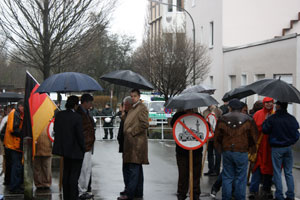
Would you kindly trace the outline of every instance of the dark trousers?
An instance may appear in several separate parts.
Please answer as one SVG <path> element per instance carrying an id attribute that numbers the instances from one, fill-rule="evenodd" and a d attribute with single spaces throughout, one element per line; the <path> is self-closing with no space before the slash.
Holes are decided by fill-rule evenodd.
<path id="1" fill-rule="evenodd" d="M 182 200 L 185 199 L 189 188 L 189 156 L 187 155 L 176 154 L 177 163 L 179 175 L 177 192 L 178 200 Z M 194 154 L 193 157 L 193 196 L 194 200 L 198 200 L 201 193 L 200 184 L 200 175 L 202 163 L 202 154 L 198 153 L 200 154 Z"/>
<path id="2" fill-rule="evenodd" d="M 10 184 L 11 170 L 12 169 L 11 162 L 11 157 L 10 152 L 11 150 L 7 148 L 5 148 L 5 176 L 4 181 L 5 185 L 9 185 Z"/>
<path id="3" fill-rule="evenodd" d="M 143 168 L 141 164 L 128 163 L 124 163 L 123 174 L 124 172 L 124 179 L 126 191 L 126 193 L 128 197 L 133 199 L 135 197 L 142 197 L 143 195 L 143 187 L 144 181 L 143 172 Z"/>
<path id="4" fill-rule="evenodd" d="M 220 173 L 221 156 L 221 154 L 216 151 L 214 147 L 214 141 L 209 141 L 208 144 L 208 151 L 207 149 L 208 155 L 208 164 L 209 172 L 214 172 L 218 174 Z"/>
<path id="5" fill-rule="evenodd" d="M 108 131 L 110 134 L 110 139 L 113 139 L 113 128 L 106 128 L 104 127 L 105 136 L 103 137 L 107 139 L 108 137 Z"/>
<path id="6" fill-rule="evenodd" d="M 128 164 L 123 163 L 122 165 L 123 179 L 125 187 L 124 191 L 127 193 L 127 189 L 129 180 L 128 181 L 129 177 L 127 174 L 128 169 L 126 168 L 128 168 Z"/>
<path id="7" fill-rule="evenodd" d="M 20 152 L 13 150 L 8 150 L 10 151 L 11 167 L 10 185 L 10 190 L 12 191 L 16 190 L 21 189 L 21 185 L 23 182 L 23 171 L 24 173 L 22 162 L 22 152 Z"/>
<path id="8" fill-rule="evenodd" d="M 79 193 L 78 192 L 78 181 L 81 171 L 81 170 L 83 159 L 74 159 L 64 158 L 63 180 L 63 194 L 64 200 L 77 200 L 78 198 Z"/>

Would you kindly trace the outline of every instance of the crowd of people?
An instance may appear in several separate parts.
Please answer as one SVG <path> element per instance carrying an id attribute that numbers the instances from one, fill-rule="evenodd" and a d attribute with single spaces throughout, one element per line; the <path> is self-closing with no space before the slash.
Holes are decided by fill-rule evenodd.
<path id="1" fill-rule="evenodd" d="M 208 162 L 208 171 L 203 174 L 206 176 L 219 176 L 211 188 L 211 196 L 215 197 L 222 187 L 222 199 L 226 200 L 234 198 L 238 200 L 247 199 L 266 199 L 291 200 L 295 198 L 292 169 L 293 165 L 292 145 L 299 140 L 299 125 L 296 119 L 287 112 L 288 103 L 276 101 L 276 104 L 272 98 L 266 97 L 261 101 L 257 101 L 248 113 L 248 105 L 237 99 L 230 100 L 220 107 L 212 105 L 201 113 L 197 109 L 177 110 L 170 122 L 171 127 L 181 115 L 194 113 L 206 119 L 210 114 L 214 115 L 217 121 L 216 125 L 209 124 L 210 128 L 214 133 L 214 137 L 207 142 Z M 92 172 L 92 157 L 95 140 L 95 132 L 96 126 L 93 117 L 93 97 L 89 94 L 83 94 L 80 98 L 76 96 L 69 96 L 65 105 L 66 110 L 56 112 L 54 126 L 55 138 L 53 148 L 45 129 L 37 140 L 35 158 L 33 163 L 34 169 L 34 182 L 37 189 L 49 189 L 51 185 L 51 166 L 52 154 L 63 157 L 63 196 L 65 200 L 84 199 L 94 198 L 91 192 Z M 117 137 L 119 145 L 119 151 L 122 155 L 122 171 L 124 183 L 124 190 L 120 192 L 119 200 L 128 200 L 136 198 L 142 198 L 144 194 L 144 182 L 143 165 L 149 164 L 148 157 L 148 151 L 147 132 L 149 125 L 147 108 L 140 99 L 140 93 L 139 89 L 133 89 L 128 96 L 123 99 L 119 112 L 115 115 L 108 103 L 101 113 L 96 113 L 111 119 L 103 118 L 105 134 L 104 139 L 113 138 L 112 125 L 113 116 L 120 116 L 121 120 Z M 3 157 L 4 184 L 9 186 L 9 190 L 13 193 L 23 193 L 22 134 L 22 126 L 24 115 L 24 103 L 22 99 L 17 105 L 6 106 L 3 111 L 0 126 L 0 152 Z M 182 200 L 187 199 L 189 188 L 189 152 L 176 144 L 176 158 L 178 170 L 177 199 Z M 199 200 L 201 192 L 200 178 L 202 171 L 203 147 L 193 151 L 193 200 Z M 285 175 L 287 190 L 284 198 L 281 176 L 282 168 Z M 246 189 L 248 180 L 250 184 L 248 197 L 246 197 Z M 274 196 L 271 189 L 274 183 L 276 190 Z M 248 179 L 251 171 L 251 180 Z"/>

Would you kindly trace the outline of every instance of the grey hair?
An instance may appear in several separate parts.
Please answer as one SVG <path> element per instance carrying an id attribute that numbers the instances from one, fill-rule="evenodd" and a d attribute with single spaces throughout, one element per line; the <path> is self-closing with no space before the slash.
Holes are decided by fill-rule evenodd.
<path id="1" fill-rule="evenodd" d="M 127 102 L 131 104 L 133 103 L 131 97 L 130 96 L 127 96 L 123 99 L 123 103 L 126 103 Z"/>

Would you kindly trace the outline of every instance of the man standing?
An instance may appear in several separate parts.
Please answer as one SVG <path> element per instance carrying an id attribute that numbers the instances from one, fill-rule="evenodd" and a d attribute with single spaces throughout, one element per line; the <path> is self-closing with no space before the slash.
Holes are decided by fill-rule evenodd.
<path id="1" fill-rule="evenodd" d="M 6 130 L 4 140 L 4 144 L 7 149 L 8 149 L 10 158 L 11 165 L 10 186 L 10 191 L 13 193 L 23 193 L 23 189 L 21 189 L 21 185 L 23 182 L 23 173 L 22 156 L 22 152 L 23 144 L 22 146 L 23 139 L 23 135 L 22 130 L 24 114 L 24 101 L 20 100 L 17 105 L 17 108 L 12 110 L 9 114 L 8 116 Z"/>
<path id="2" fill-rule="evenodd" d="M 108 139 L 108 131 L 110 134 L 110 139 L 113 139 L 113 116 L 114 114 L 112 108 L 109 106 L 112 106 L 108 103 L 106 103 L 105 107 L 102 111 L 101 116 L 108 116 L 103 118 L 104 122 L 103 128 L 104 126 L 105 137 L 104 135 L 103 139 Z"/>
<path id="3" fill-rule="evenodd" d="M 127 116 L 129 110 L 131 109 L 132 105 L 132 100 L 130 96 L 126 96 L 123 101 L 120 109 L 121 113 L 121 120 L 120 124 L 117 138 L 119 145 L 119 152 L 122 153 L 123 153 L 124 145 L 124 123 Z M 127 165 L 124 164 L 124 162 L 122 166 L 123 178 L 125 187 L 124 191 L 120 192 L 120 195 L 126 195 L 128 182 L 126 175 L 125 177 L 126 167 Z"/>
<path id="4" fill-rule="evenodd" d="M 94 122 L 92 118 L 89 114 L 89 110 L 92 106 L 93 101 L 93 97 L 89 94 L 83 94 L 81 97 L 81 104 L 78 106 L 77 111 L 81 116 L 82 117 L 83 129 L 84 138 L 85 144 L 85 152 L 78 184 L 79 196 L 80 199 L 89 199 L 93 197 L 94 196 L 88 193 L 87 192 L 89 183 L 92 171 L 92 150 L 94 145 L 95 139 L 95 135 Z"/>
<path id="5" fill-rule="evenodd" d="M 78 199 L 78 181 L 80 174 L 85 151 L 85 145 L 84 138 L 82 121 L 82 117 L 75 111 L 78 107 L 79 99 L 77 96 L 69 96 L 65 106 L 66 110 L 58 112 L 54 123 L 54 130 L 55 136 L 52 153 L 61 156 L 63 156 L 64 160 L 63 179 L 63 196 L 64 200 L 73 200 Z"/>
<path id="6" fill-rule="evenodd" d="M 299 138 L 299 134 L 298 130 L 300 126 L 294 116 L 290 115 L 287 111 L 288 103 L 276 101 L 276 113 L 268 118 L 263 124 L 262 127 L 263 133 L 268 134 L 269 136 L 269 142 L 272 149 L 272 160 L 274 175 L 274 182 L 276 189 L 275 195 L 275 199 L 280 200 L 292 200 L 295 198 L 294 187 L 294 182 L 292 173 L 293 163 L 293 157 L 292 150 L 291 146 L 297 142 Z M 281 168 L 283 167 L 287 186 L 286 199 L 283 195 L 281 175 Z"/>
<path id="7" fill-rule="evenodd" d="M 207 149 L 208 157 L 207 155 L 208 163 L 208 172 L 204 173 L 205 176 L 218 176 L 220 172 L 221 156 L 221 154 L 216 151 L 214 147 L 214 142 L 212 138 L 207 144 Z M 217 120 L 222 114 L 222 110 L 215 106 L 216 105 L 212 105 L 208 107 L 203 113 L 204 118 L 208 121 L 207 117 L 211 114 L 213 114 L 216 118 Z M 213 126 L 211 130 L 215 131 Z M 210 125 L 212 125 L 211 123 Z"/>
<path id="8" fill-rule="evenodd" d="M 222 151 L 223 160 L 222 183 L 222 200 L 228 200 L 232 198 L 232 187 L 234 184 L 235 192 L 234 190 L 235 198 L 239 200 L 245 199 L 247 178 L 248 151 L 254 152 L 256 148 L 255 144 L 257 136 L 257 129 L 255 124 L 253 120 L 248 115 L 241 113 L 241 104 L 238 99 L 234 99 L 229 102 L 229 106 L 230 112 L 226 114 L 219 119 L 217 123 L 214 140 L 214 144 L 216 149 L 220 152 Z"/>
<path id="9" fill-rule="evenodd" d="M 148 117 L 148 112 L 147 108 L 140 100 L 140 91 L 137 89 L 133 89 L 131 92 L 132 103 L 133 103 L 132 109 L 128 113 L 126 119 L 124 123 L 124 139 L 123 164 L 124 162 L 126 180 L 128 180 L 128 184 L 126 190 L 126 195 L 118 197 L 118 200 L 138 198 L 143 198 L 143 185 L 144 181 L 142 164 L 149 164 L 148 157 L 148 151 L 147 130 L 149 126 Z"/>
<path id="10" fill-rule="evenodd" d="M 263 99 L 263 108 L 255 113 L 253 117 L 259 132 L 258 139 L 256 145 L 257 146 L 256 161 L 252 164 L 254 164 L 252 171 L 252 176 L 250 185 L 249 190 L 250 192 L 249 199 L 256 199 L 259 191 L 259 186 L 262 181 L 263 185 L 263 192 L 264 199 L 273 199 L 273 196 L 271 190 L 273 171 L 271 156 L 271 148 L 269 142 L 268 135 L 263 135 L 262 125 L 265 120 L 274 113 L 273 108 L 274 100 L 268 96 Z"/>

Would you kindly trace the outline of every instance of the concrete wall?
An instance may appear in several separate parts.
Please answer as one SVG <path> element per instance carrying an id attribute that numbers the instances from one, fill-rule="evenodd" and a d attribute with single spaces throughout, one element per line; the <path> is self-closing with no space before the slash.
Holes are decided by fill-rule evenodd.
<path id="1" fill-rule="evenodd" d="M 299 65 L 299 48 L 299 39 L 295 35 L 288 36 L 278 39 L 268 40 L 263 42 L 251 44 L 234 48 L 229 48 L 224 50 L 224 83 L 225 91 L 228 91 L 228 80 L 230 75 L 236 75 L 237 81 L 237 86 L 240 86 L 242 73 L 243 74 L 247 75 L 247 84 L 254 82 L 256 74 L 265 74 L 265 78 L 273 78 L 275 74 L 291 74 L 293 81 L 293 85 L 299 88 Z M 294 104 L 293 105 L 293 114 L 300 120 L 299 110 L 299 106 Z M 247 98 L 248 107 L 251 109 L 254 102 L 254 96 L 252 96 Z"/>
<path id="2" fill-rule="evenodd" d="M 263 40 L 274 38 L 274 36 L 281 36 L 282 30 L 284 28 L 289 27 L 290 20 L 298 18 L 298 12 L 300 12 L 300 0 L 231 0 L 224 0 L 223 5 L 223 42 L 224 46 L 234 46 L 246 44 Z"/>
<path id="3" fill-rule="evenodd" d="M 204 83 L 205 84 L 213 86 L 217 89 L 215 93 L 214 97 L 216 97 L 220 103 L 222 103 L 221 98 L 223 95 L 223 86 L 222 88 L 223 80 L 223 66 L 222 39 L 222 0 L 213 0 L 215 1 L 207 0 L 196 0 L 194 5 L 192 5 L 193 1 L 185 0 L 185 7 L 190 13 L 194 20 L 195 24 L 195 32 L 196 42 L 207 46 L 212 62 L 210 66 L 210 71 Z M 188 36 L 192 39 L 192 26 L 191 19 L 186 15 L 186 32 Z M 210 47 L 209 42 L 211 39 L 210 22 L 213 22 L 214 26 L 214 31 L 213 37 L 214 45 Z M 213 77 L 213 81 L 209 80 L 211 75 Z"/>

